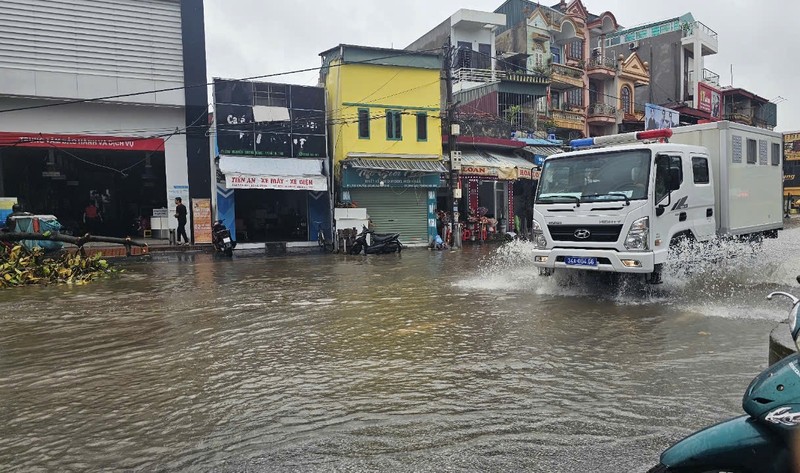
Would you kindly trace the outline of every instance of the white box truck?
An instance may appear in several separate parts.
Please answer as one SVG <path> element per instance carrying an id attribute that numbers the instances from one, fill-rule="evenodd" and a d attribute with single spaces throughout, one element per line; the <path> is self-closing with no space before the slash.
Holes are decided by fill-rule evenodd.
<path id="1" fill-rule="evenodd" d="M 543 165 L 533 212 L 534 262 L 541 274 L 548 275 L 557 270 L 581 270 L 644 274 L 649 283 L 660 283 L 663 266 L 668 260 L 670 247 L 683 239 L 706 242 L 717 237 L 774 238 L 783 226 L 783 196 L 782 137 L 780 133 L 724 121 L 713 123 L 577 140 L 571 142 L 574 149 L 588 148 L 550 156 Z"/>

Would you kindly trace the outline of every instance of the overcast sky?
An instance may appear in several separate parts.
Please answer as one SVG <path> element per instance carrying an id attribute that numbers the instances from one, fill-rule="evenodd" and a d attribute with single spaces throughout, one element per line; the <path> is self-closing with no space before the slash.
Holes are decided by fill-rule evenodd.
<path id="1" fill-rule="evenodd" d="M 208 71 L 210 77 L 240 78 L 320 66 L 319 53 L 341 43 L 386 47 L 403 48 L 461 8 L 493 11 L 503 0 L 405 0 L 390 2 L 383 0 L 205 0 Z M 797 58 L 800 42 L 795 20 L 800 17 L 800 0 L 670 0 L 666 1 L 640 0 L 585 0 L 584 5 L 593 13 L 612 12 L 622 26 L 626 27 L 679 16 L 689 12 L 719 34 L 719 54 L 706 57 L 705 67 L 721 75 L 722 86 L 731 84 L 731 65 L 733 65 L 733 85 L 747 89 L 765 98 L 778 102 L 778 131 L 800 130 L 800 62 Z M 268 79 L 272 81 L 316 86 L 318 73 L 307 72 Z"/>

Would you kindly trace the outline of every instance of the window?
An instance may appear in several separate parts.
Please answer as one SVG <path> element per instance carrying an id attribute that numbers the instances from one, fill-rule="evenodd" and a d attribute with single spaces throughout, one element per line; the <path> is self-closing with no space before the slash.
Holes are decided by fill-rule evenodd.
<path id="1" fill-rule="evenodd" d="M 386 118 L 387 140 L 395 140 L 399 141 L 402 140 L 402 115 L 400 111 L 388 110 L 386 112 Z"/>
<path id="2" fill-rule="evenodd" d="M 631 89 L 627 86 L 623 86 L 620 92 L 621 108 L 625 114 L 631 114 L 632 96 Z"/>
<path id="3" fill-rule="evenodd" d="M 492 63 L 492 58 L 491 45 L 487 44 L 480 43 L 478 46 L 477 69 L 490 70 Z"/>
<path id="4" fill-rule="evenodd" d="M 694 184 L 706 184 L 710 183 L 709 174 L 708 161 L 706 158 L 696 157 L 692 157 L 692 165 Z"/>
<path id="5" fill-rule="evenodd" d="M 657 204 L 669 195 L 668 177 L 671 173 L 678 181 L 676 186 L 680 186 L 683 181 L 682 165 L 680 156 L 674 156 L 658 155 L 656 161 L 655 200 Z"/>
<path id="6" fill-rule="evenodd" d="M 287 97 L 287 86 L 282 84 L 256 83 L 254 91 L 254 105 L 261 106 L 286 107 L 288 106 Z"/>
<path id="7" fill-rule="evenodd" d="M 577 40 L 569 43 L 568 54 L 569 59 L 575 59 L 579 60 L 583 59 L 583 48 L 584 44 L 583 40 Z"/>
<path id="8" fill-rule="evenodd" d="M 427 141 L 428 137 L 427 122 L 427 113 L 417 113 L 416 117 L 417 121 L 417 141 Z"/>
<path id="9" fill-rule="evenodd" d="M 579 107 L 583 106 L 583 89 L 572 89 L 567 92 L 567 102 L 569 106 Z"/>
<path id="10" fill-rule="evenodd" d="M 757 164 L 757 141 L 753 139 L 747 139 L 747 164 Z"/>
<path id="11" fill-rule="evenodd" d="M 370 113 L 368 109 L 358 109 L 358 137 L 362 139 L 370 139 Z"/>
<path id="12" fill-rule="evenodd" d="M 459 41 L 457 45 L 457 52 L 456 68 L 472 68 L 473 66 L 472 61 L 473 57 L 472 44 L 468 42 Z"/>
<path id="13" fill-rule="evenodd" d="M 781 145 L 778 143 L 773 143 L 772 146 L 771 164 L 774 166 L 779 166 L 781 162 Z"/>

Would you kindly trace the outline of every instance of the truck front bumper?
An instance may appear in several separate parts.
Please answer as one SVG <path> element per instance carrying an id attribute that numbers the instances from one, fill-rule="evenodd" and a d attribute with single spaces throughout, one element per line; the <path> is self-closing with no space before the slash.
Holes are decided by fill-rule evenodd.
<path id="1" fill-rule="evenodd" d="M 581 249 L 558 248 L 550 250 L 534 250 L 534 265 L 540 268 L 581 270 L 626 273 L 650 273 L 654 271 L 655 259 L 653 252 L 619 252 L 611 250 L 597 249 Z M 566 263 L 568 258 L 580 258 L 584 260 L 595 259 L 597 264 L 592 266 L 580 265 L 570 265 Z"/>

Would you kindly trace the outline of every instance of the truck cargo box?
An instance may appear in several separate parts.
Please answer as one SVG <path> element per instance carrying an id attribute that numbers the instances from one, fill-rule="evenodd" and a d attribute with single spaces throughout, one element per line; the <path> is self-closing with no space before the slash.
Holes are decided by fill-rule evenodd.
<path id="1" fill-rule="evenodd" d="M 739 235 L 781 229 L 783 225 L 783 190 L 782 135 L 776 132 L 726 121 L 673 128 L 672 143 L 702 146 L 707 148 L 714 178 L 715 196 L 717 203 L 716 222 L 718 235 Z"/>

